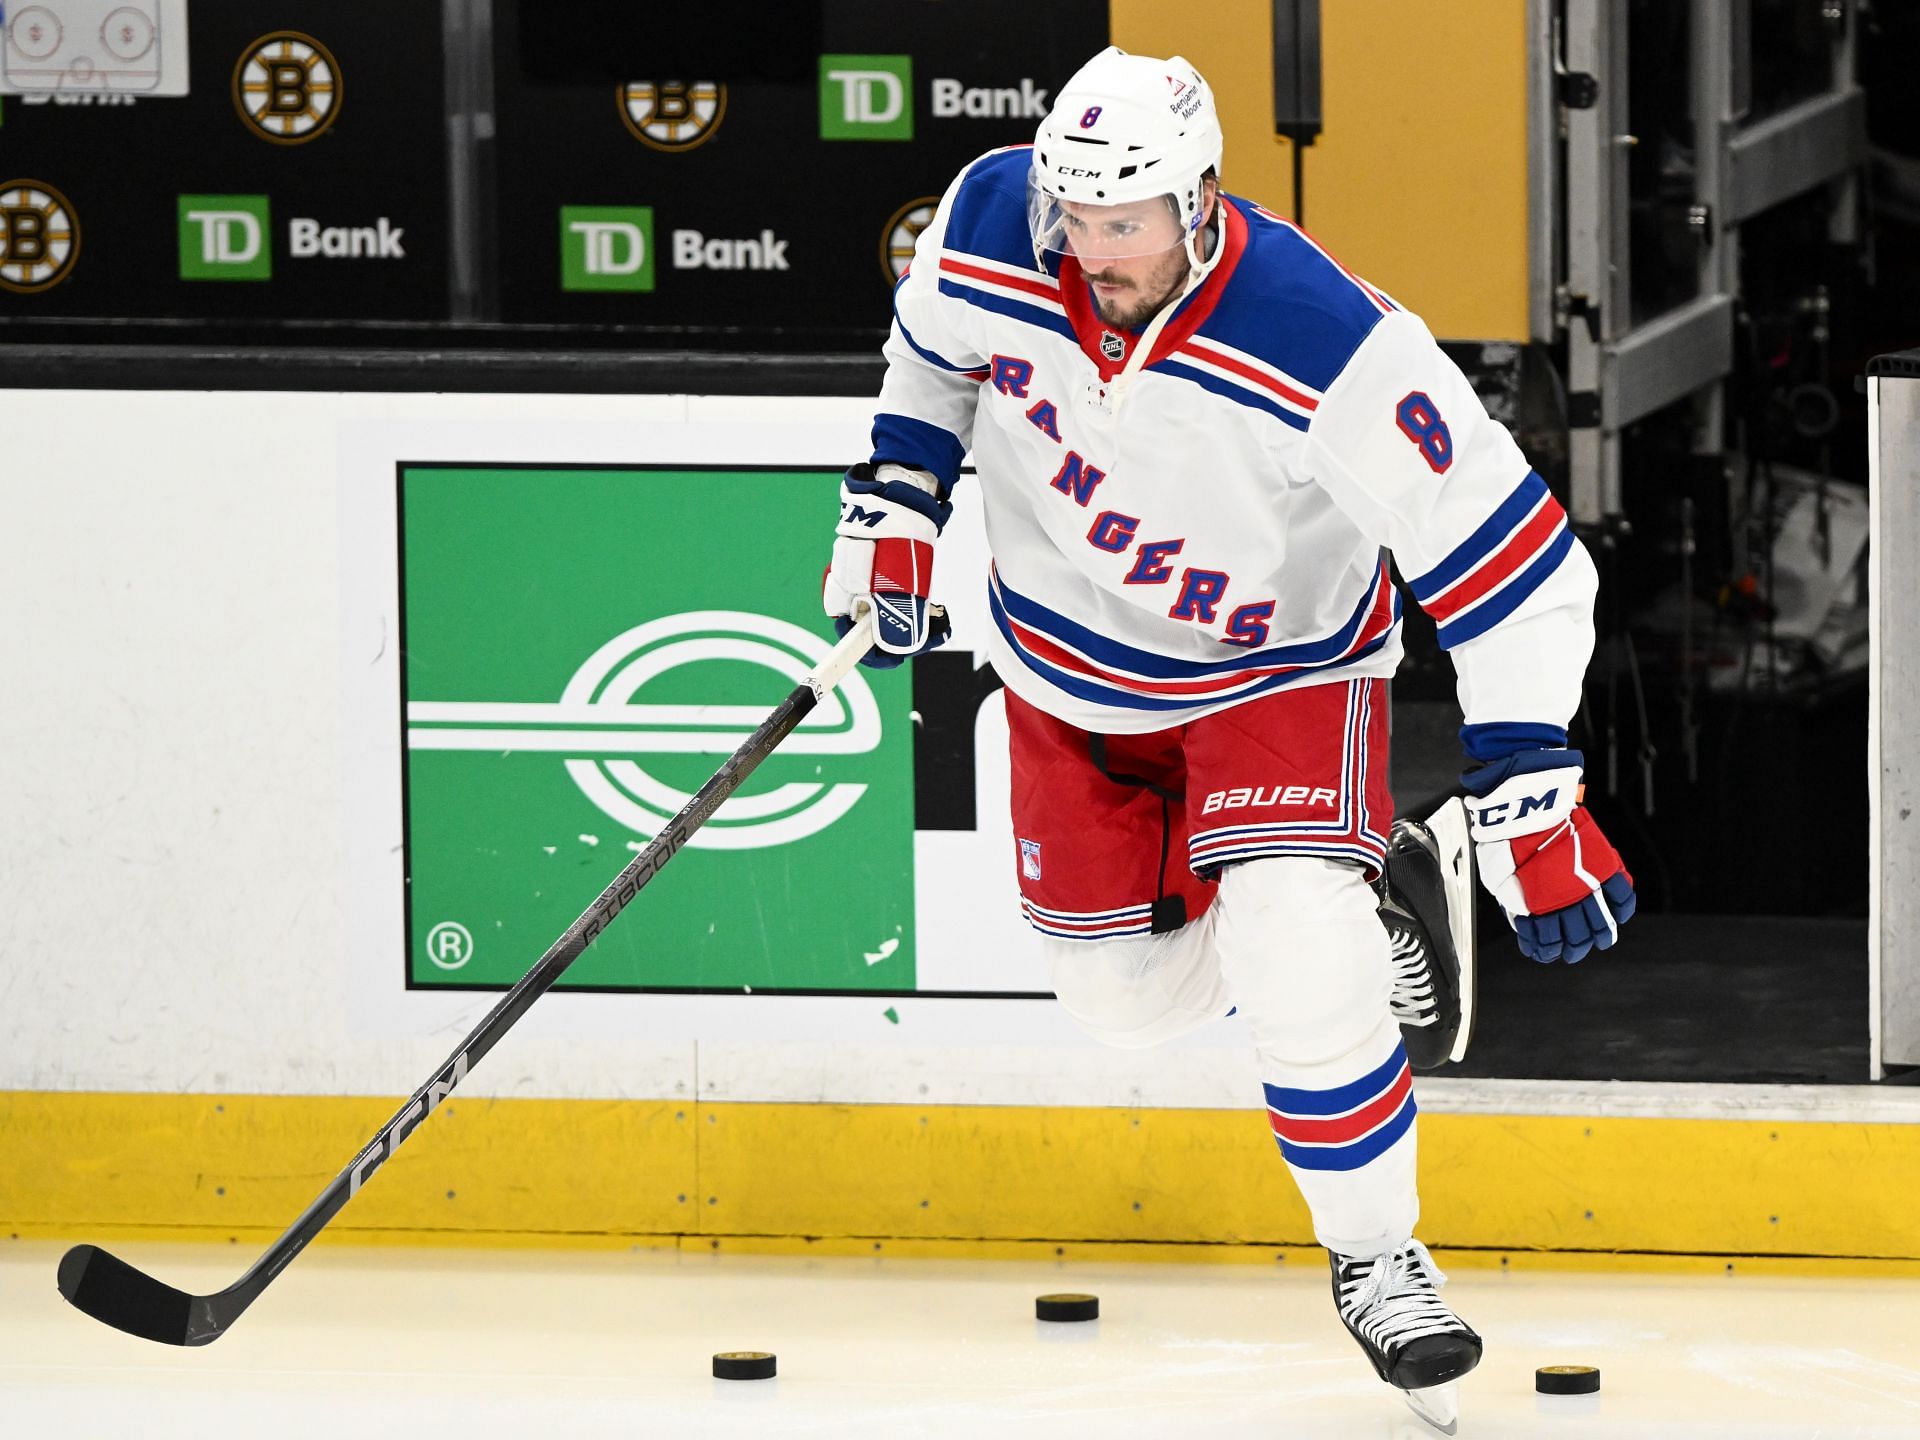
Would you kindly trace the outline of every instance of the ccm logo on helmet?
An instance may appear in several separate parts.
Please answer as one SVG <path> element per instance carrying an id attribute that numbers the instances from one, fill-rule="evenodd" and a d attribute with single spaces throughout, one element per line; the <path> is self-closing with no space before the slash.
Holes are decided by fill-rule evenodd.
<path id="1" fill-rule="evenodd" d="M 1100 178 L 1103 172 L 1096 169 L 1087 169 L 1063 166 L 1057 167 L 1057 173 L 1064 176 L 1084 178 Z"/>
<path id="2" fill-rule="evenodd" d="M 1229 809 L 1282 806 L 1335 807 L 1338 802 L 1337 792 L 1331 788 L 1296 786 L 1242 787 L 1211 793 L 1206 797 L 1201 814 L 1207 814 Z"/>

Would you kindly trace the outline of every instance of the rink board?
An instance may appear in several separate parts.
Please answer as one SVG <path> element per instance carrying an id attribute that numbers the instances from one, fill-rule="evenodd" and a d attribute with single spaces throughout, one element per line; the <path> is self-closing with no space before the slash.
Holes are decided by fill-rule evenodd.
<path id="1" fill-rule="evenodd" d="M 0 1234 L 270 1236 L 300 1212 L 498 997 L 479 986 L 409 983 L 398 496 L 399 466 L 641 468 L 830 466 L 861 450 L 871 402 L 803 397 L 350 395 L 44 391 L 0 396 L 22 536 L 61 535 L 68 545 L 25 545 L 1 575 L 0 673 L 33 705 L 0 707 L 0 753 L 16 756 L 0 858 L 12 895 L 0 1023 Z M 1237 1018 L 1151 1053 L 1096 1046 L 1046 996 L 1045 966 L 1013 903 L 1004 714 L 963 684 L 942 700 L 969 722 L 939 765 L 972 765 L 963 795 L 944 794 L 946 828 L 915 825 L 910 945 L 870 944 L 849 969 L 880 980 L 911 957 L 912 977 L 868 993 L 565 993 L 544 998 L 339 1221 L 337 1236 L 549 1243 L 865 1244 L 1288 1247 L 1311 1241 L 1306 1216 L 1264 1125 L 1246 1026 Z M 1920 1259 L 1918 1096 L 1814 1087 L 1766 1112 L 1732 1088 L 1705 1103 L 1675 1087 L 1602 1086 L 1555 1102 L 1422 1084 L 1422 1235 L 1437 1247 L 1561 1253 Z M 777 886 L 706 887 L 716 920 L 747 912 L 776 941 L 808 938 Z M 535 835 L 575 865 L 616 869 L 629 838 L 582 811 L 574 833 Z M 941 552 L 949 581 L 984 567 L 970 487 Z M 960 583 L 950 595 L 960 656 L 987 624 L 981 586 Z M 443 704 L 523 704 L 527 693 L 460 688 L 429 697 Z M 593 657 L 556 644 L 548 704 Z M 726 556 L 742 527 L 718 504 L 709 551 Z M 825 774 L 776 776 L 783 787 L 878 781 Z M 691 855 L 662 878 L 661 894 L 701 874 Z M 644 955 L 648 904 L 623 917 Z M 89 584 L 73 584 L 73 546 L 89 555 Z"/>
<path id="2" fill-rule="evenodd" d="M 340 1237 L 517 1244 L 658 1239 L 938 1242 L 972 1248 L 1036 1241 L 1162 1246 L 1289 1247 L 1314 1243 L 1306 1213 L 1258 1112 L 1172 1109 L 464 1100 L 447 1101 L 332 1227 Z M 1920 1260 L 1920 1226 L 1909 1198 L 1920 1191 L 1920 1124 L 1429 1112 L 1421 1121 L 1422 1236 L 1437 1249 Z M 365 1097 L 201 1096 L 0 1093 L 0 1128 L 11 1150 L 0 1183 L 0 1232 L 64 1236 L 270 1234 L 300 1212 L 388 1115 L 394 1102 Z"/>

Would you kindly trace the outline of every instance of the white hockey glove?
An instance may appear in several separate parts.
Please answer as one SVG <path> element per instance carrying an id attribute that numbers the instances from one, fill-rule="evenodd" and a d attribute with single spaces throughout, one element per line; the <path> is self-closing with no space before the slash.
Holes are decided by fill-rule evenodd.
<path id="1" fill-rule="evenodd" d="M 1619 929 L 1634 914 L 1637 902 L 1630 873 L 1581 802 L 1584 756 L 1571 749 L 1542 749 L 1514 753 L 1462 776 L 1469 795 L 1466 803 L 1479 873 L 1514 926 L 1521 951 L 1534 961 L 1577 963 L 1593 949 L 1609 949 L 1616 941 Z"/>
<path id="2" fill-rule="evenodd" d="M 888 462 L 876 467 L 862 462 L 848 471 L 841 488 L 841 516 L 823 588 L 823 605 L 840 635 L 846 635 L 860 606 L 870 606 L 875 616 L 875 646 L 860 663 L 871 668 L 895 668 L 908 656 L 934 649 L 949 637 L 946 615 L 928 602 L 934 543 L 951 514 L 951 503 L 939 497 L 939 484 L 931 474 Z"/>

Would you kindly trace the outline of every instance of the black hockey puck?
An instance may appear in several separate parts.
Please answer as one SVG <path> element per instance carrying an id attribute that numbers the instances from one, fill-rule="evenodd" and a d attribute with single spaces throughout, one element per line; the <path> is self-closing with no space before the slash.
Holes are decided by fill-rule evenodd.
<path id="1" fill-rule="evenodd" d="M 752 1380 L 774 1378 L 776 1374 L 776 1356 L 769 1352 L 744 1351 L 740 1352 L 719 1352 L 712 1356 L 712 1373 L 715 1378 L 731 1380 Z"/>
<path id="2" fill-rule="evenodd" d="M 1046 1321 L 1061 1322 L 1095 1321 L 1099 1316 L 1099 1301 L 1095 1295 L 1076 1293 L 1060 1293 L 1039 1296 L 1036 1301 L 1036 1318 Z"/>
<path id="3" fill-rule="evenodd" d="M 1554 1365 L 1540 1367 L 1536 1370 L 1535 1387 L 1537 1394 L 1576 1395 L 1597 1393 L 1600 1388 L 1600 1372 L 1596 1367 L 1581 1365 Z"/>

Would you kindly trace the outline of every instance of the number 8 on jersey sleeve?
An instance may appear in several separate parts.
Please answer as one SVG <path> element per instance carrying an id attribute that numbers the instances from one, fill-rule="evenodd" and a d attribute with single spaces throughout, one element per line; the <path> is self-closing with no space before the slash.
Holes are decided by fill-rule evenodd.
<path id="1" fill-rule="evenodd" d="M 1431 400 L 1424 392 L 1414 391 L 1401 400 L 1396 408 L 1396 421 L 1401 432 L 1417 445 L 1430 468 L 1437 474 L 1443 474 L 1452 463 L 1453 447 L 1450 431 Z"/>

